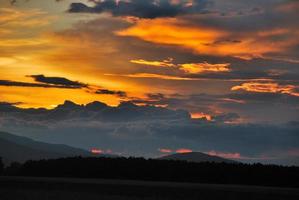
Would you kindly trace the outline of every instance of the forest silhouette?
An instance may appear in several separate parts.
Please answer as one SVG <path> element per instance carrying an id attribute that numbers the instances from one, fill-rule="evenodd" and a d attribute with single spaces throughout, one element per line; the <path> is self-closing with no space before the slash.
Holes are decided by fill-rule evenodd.
<path id="1" fill-rule="evenodd" d="M 23 164 L 14 163 L 9 166 L 3 171 L 3 164 L 0 164 L 0 173 L 9 176 L 51 177 L 85 178 L 108 179 L 133 180 L 159 181 L 180 182 L 226 184 L 256 185 L 265 186 L 290 187 L 299 187 L 299 167 L 291 167 L 272 165 L 253 164 L 231 163 L 218 163 L 206 162 L 200 163 L 181 161 L 164 160 L 137 158 L 107 158 L 101 157 L 97 158 L 93 157 L 88 158 L 78 157 L 53 159 L 48 160 L 28 161 Z"/>

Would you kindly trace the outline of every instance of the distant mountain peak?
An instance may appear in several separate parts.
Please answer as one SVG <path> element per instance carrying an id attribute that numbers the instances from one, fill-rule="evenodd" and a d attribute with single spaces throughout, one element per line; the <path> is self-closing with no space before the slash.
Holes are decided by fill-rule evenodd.
<path id="1" fill-rule="evenodd" d="M 233 160 L 227 159 L 220 157 L 216 156 L 212 156 L 204 153 L 198 152 L 192 152 L 188 153 L 178 153 L 165 156 L 164 156 L 158 159 L 167 160 L 178 160 L 192 162 L 210 162 L 223 163 L 221 162 L 228 163 L 238 163 L 238 162 Z"/>
<path id="2" fill-rule="evenodd" d="M 82 156 L 94 156 L 90 152 L 85 150 L 65 145 L 59 144 L 51 144 L 37 141 L 21 136 L 19 136 L 4 132 L 0 132 L 0 157 L 4 157 L 4 160 L 7 164 L 11 162 L 24 162 L 28 160 L 34 160 L 65 157 Z"/>

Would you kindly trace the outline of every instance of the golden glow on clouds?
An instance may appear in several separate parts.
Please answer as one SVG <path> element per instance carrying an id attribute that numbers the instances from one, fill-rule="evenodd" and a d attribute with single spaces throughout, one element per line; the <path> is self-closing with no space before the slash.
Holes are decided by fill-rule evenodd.
<path id="1" fill-rule="evenodd" d="M 27 38 L 29 39 L 7 39 L 1 40 L 0 47 L 4 48 L 7 47 L 19 47 L 32 46 L 45 45 L 49 42 L 47 40 L 31 38 Z"/>
<path id="2" fill-rule="evenodd" d="M 290 85 L 281 85 L 277 83 L 271 82 L 266 83 L 252 82 L 247 82 L 249 83 L 244 83 L 239 86 L 235 86 L 230 89 L 234 91 L 238 90 L 242 90 L 250 92 L 267 93 L 276 93 L 287 94 L 295 96 L 299 96 L 299 92 L 298 91 L 299 87 L 298 86 Z"/>
<path id="3" fill-rule="evenodd" d="M 191 113 L 191 118 L 194 119 L 205 119 L 209 121 L 212 121 L 212 116 L 208 114 L 201 112 L 197 112 L 195 113 Z"/>
<path id="4" fill-rule="evenodd" d="M 147 66 L 162 67 L 168 67 L 177 68 L 185 72 L 185 73 L 194 74 L 206 73 L 215 72 L 228 72 L 231 70 L 229 69 L 230 63 L 211 64 L 207 62 L 199 63 L 194 63 L 176 64 L 172 63 L 173 59 L 172 58 L 168 58 L 168 59 L 161 61 L 149 61 L 142 59 L 136 60 L 132 60 L 129 62 L 133 63 Z"/>
<path id="5" fill-rule="evenodd" d="M 32 82 L 31 79 L 26 78 L 26 75 L 43 74 L 46 76 L 63 77 L 73 80 L 78 80 L 82 82 L 106 89 L 114 90 L 118 91 L 121 90 L 129 93 L 134 92 L 134 96 L 140 96 L 141 91 L 146 90 L 143 86 L 107 78 L 102 72 L 98 70 L 98 60 L 105 58 L 107 54 L 115 51 L 110 41 L 105 45 L 99 45 L 94 43 L 93 39 L 88 37 L 88 34 L 83 34 L 83 38 L 69 32 L 59 33 L 53 33 L 53 27 L 57 18 L 43 11 L 36 9 L 21 9 L 15 8 L 0 8 L 0 80 L 6 80 L 28 82 Z M 67 99 L 71 100 L 79 104 L 84 104 L 96 100 L 101 101 L 113 106 L 118 105 L 121 98 L 111 95 L 105 95 L 95 94 L 96 88 L 71 90 L 52 88 L 9 87 L 0 86 L 0 97 L 1 101 L 14 102 L 23 102 L 17 106 L 24 107 L 44 107 L 49 108 L 62 103 Z M 65 20 L 60 15 L 60 20 Z M 103 62 L 103 65 L 108 65 L 108 63 Z"/>
<path id="6" fill-rule="evenodd" d="M 201 79 L 193 78 L 181 77 L 177 76 L 163 75 L 159 74 L 145 73 L 137 73 L 135 74 L 104 74 L 107 76 L 120 76 L 134 78 L 152 78 L 165 80 L 169 80 L 186 81 L 199 80 Z"/>
<path id="7" fill-rule="evenodd" d="M 4 66 L 12 64 L 16 62 L 16 59 L 4 57 L 0 57 L 0 66 Z"/>
<path id="8" fill-rule="evenodd" d="M 204 49 L 205 51 L 207 45 L 215 40 L 220 38 L 226 35 L 227 33 L 204 27 L 192 27 L 182 24 L 178 19 L 172 18 L 167 18 L 165 19 L 143 19 L 139 20 L 136 24 L 129 28 L 115 33 L 120 36 L 128 36 L 137 37 L 146 41 L 162 44 L 177 45 L 193 49 L 204 54 L 205 54 Z"/>
<path id="9" fill-rule="evenodd" d="M 89 93 L 84 90 L 76 89 L 65 89 L 47 88 L 45 93 L 45 88 L 36 88 L 14 87 L 0 87 L 0 96 L 1 100 L 4 100 L 8 102 L 22 102 L 17 107 L 28 108 L 40 108 L 38 107 L 52 108 L 56 105 L 62 104 L 67 98 L 79 104 L 86 104 L 97 100 L 106 103 L 110 105 L 115 106 L 119 104 L 119 98 L 114 96 L 100 95 L 96 95 Z"/>
<path id="10" fill-rule="evenodd" d="M 210 64 L 206 62 L 204 63 L 198 63 L 182 64 L 180 69 L 187 73 L 193 74 L 197 74 L 207 72 L 228 72 L 230 71 L 229 67 L 230 65 L 229 63 L 219 64 Z"/>
<path id="11" fill-rule="evenodd" d="M 154 43 L 168 45 L 174 45 L 193 50 L 195 53 L 203 55 L 226 56 L 232 56 L 247 60 L 257 57 L 263 57 L 265 54 L 270 53 L 283 52 L 289 47 L 297 43 L 298 34 L 294 33 L 292 37 L 291 36 L 286 39 L 277 41 L 269 40 L 269 37 L 274 36 L 283 36 L 291 33 L 290 30 L 277 30 L 277 29 L 259 32 L 237 33 L 230 32 L 223 30 L 200 25 L 195 27 L 188 24 L 188 22 L 174 18 L 165 18 L 161 19 L 140 19 L 132 26 L 124 30 L 116 32 L 117 35 L 122 36 L 136 37 L 143 40 Z"/>
<path id="12" fill-rule="evenodd" d="M 171 58 L 161 61 L 149 61 L 141 59 L 136 60 L 132 60 L 129 62 L 137 64 L 152 66 L 157 67 L 175 67 L 175 64 L 172 63 L 173 58 Z"/>
<path id="13" fill-rule="evenodd" d="M 28 37 L 34 35 L 35 33 L 34 31 L 40 28 L 45 27 L 57 18 L 55 17 L 47 14 L 47 13 L 37 9 L 32 9 L 26 10 L 7 8 L 0 8 L 0 36 L 3 36 L 0 40 L 2 45 L 3 41 L 2 39 L 11 40 L 17 39 L 20 41 L 24 40 L 26 39 L 20 37 L 23 37 L 30 38 Z M 37 40 L 36 38 L 33 39 Z"/>
<path id="14" fill-rule="evenodd" d="M 145 92 L 178 93 L 196 93 L 204 91 L 219 91 L 217 83 L 213 83 L 198 89 L 190 85 L 187 81 L 198 81 L 207 80 L 212 82 L 217 79 L 191 78 L 185 76 L 195 74 L 230 72 L 230 64 L 225 61 L 221 63 L 197 62 L 175 63 L 173 58 L 167 58 L 168 56 L 177 55 L 180 50 L 191 50 L 197 55 L 228 56 L 239 57 L 245 59 L 262 56 L 266 53 L 283 52 L 286 48 L 295 43 L 298 37 L 275 42 L 270 41 L 266 38 L 273 37 L 283 38 L 287 34 L 291 34 L 291 30 L 279 28 L 241 34 L 202 25 L 192 25 L 186 21 L 178 18 L 146 19 L 131 19 L 130 23 L 123 26 L 123 19 L 109 17 L 97 16 L 101 20 L 88 23 L 82 21 L 72 27 L 65 15 L 53 16 L 49 13 L 38 9 L 23 9 L 15 8 L 0 8 L 0 80 L 6 80 L 32 82 L 25 75 L 43 74 L 47 76 L 65 77 L 71 80 L 77 80 L 95 87 L 90 89 L 64 89 L 46 88 L 10 87 L 0 86 L 0 101 L 17 102 L 23 102 L 22 107 L 45 107 L 49 108 L 62 103 L 65 99 L 69 99 L 79 104 L 84 104 L 95 100 L 102 101 L 110 105 L 117 105 L 121 99 L 115 96 L 94 94 L 98 87 L 115 91 L 126 91 L 130 97 L 138 97 L 146 99 Z M 238 80 L 220 79 L 221 83 L 228 81 L 249 81 L 241 85 L 233 87 L 232 90 L 244 90 L 250 92 L 266 92 L 281 93 L 299 96 L 294 85 L 281 85 L 273 83 L 259 83 L 259 78 L 255 80 Z M 131 41 L 138 41 L 136 47 L 142 48 L 145 44 L 148 49 L 154 44 L 165 45 L 171 45 L 178 47 L 175 53 L 166 55 L 164 60 L 155 59 L 151 51 L 143 52 L 139 49 L 121 49 L 127 41 L 125 37 L 133 37 Z M 114 36 L 101 38 L 99 34 L 99 21 L 109 30 L 118 30 L 114 34 L 103 29 L 104 34 Z M 211 121 L 211 116 L 204 113 L 193 113 L 192 118 L 205 118 Z M 170 80 L 163 85 L 159 85 L 150 80 L 142 79 L 151 79 Z M 148 66 L 144 74 L 133 64 Z M 56 30 L 58 21 L 63 26 L 63 30 Z M 246 103 L 243 101 L 225 99 L 228 101 L 238 103 Z M 232 85 L 228 85 L 225 92 L 229 92 Z M 186 1 L 186 6 L 192 5 L 192 1 Z M 149 42 L 141 45 L 139 39 Z M 114 29 L 114 25 L 121 28 Z M 147 60 L 148 55 L 152 60 Z M 77 18 L 71 21 L 76 22 Z M 179 2 L 174 0 L 174 4 Z"/>

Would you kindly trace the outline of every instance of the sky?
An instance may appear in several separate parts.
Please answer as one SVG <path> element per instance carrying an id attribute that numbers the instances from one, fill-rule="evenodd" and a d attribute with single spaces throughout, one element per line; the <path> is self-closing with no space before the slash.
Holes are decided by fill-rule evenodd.
<path id="1" fill-rule="evenodd" d="M 2 106 L 10 105 L 19 108 L 39 108 L 54 109 L 68 100 L 80 105 L 85 105 L 97 100 L 115 108 L 123 102 L 130 102 L 140 107 L 150 106 L 163 109 L 182 110 L 190 113 L 190 120 L 205 121 L 211 129 L 224 130 L 223 126 L 244 131 L 244 127 L 252 127 L 258 132 L 257 126 L 268 127 L 265 132 L 275 129 L 279 134 L 286 133 L 290 128 L 292 133 L 299 133 L 298 123 L 299 119 L 299 30 L 298 16 L 299 0 L 293 0 L 105 0 L 0 0 L 0 100 Z M 274 151 L 283 152 L 297 152 L 299 157 L 299 146 L 283 144 Z M 169 145 L 176 149 L 190 149 L 201 150 L 196 143 L 184 145 Z M 5 111 L 1 111 L 2 129 L 10 130 L 9 126 L 3 124 L 9 115 Z M 239 155 L 241 151 L 222 147 L 221 150 L 233 156 Z M 217 147 L 204 147 L 204 151 L 215 153 Z M 162 152 L 170 152 L 166 147 L 160 146 Z M 261 150 L 257 155 L 264 155 L 266 150 Z M 75 142 L 70 145 L 86 147 Z M 217 140 L 221 143 L 221 137 L 217 136 Z M 143 123 L 152 123 L 144 119 Z M 22 135 L 20 130 L 13 130 Z M 267 135 L 267 139 L 275 138 Z M 185 138 L 192 140 L 190 135 Z M 255 139 L 260 136 L 251 136 Z"/>

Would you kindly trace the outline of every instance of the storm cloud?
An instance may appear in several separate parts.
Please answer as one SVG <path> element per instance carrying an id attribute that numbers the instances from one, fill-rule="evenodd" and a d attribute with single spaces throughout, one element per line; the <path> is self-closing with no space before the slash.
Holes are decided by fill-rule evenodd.
<path id="1" fill-rule="evenodd" d="M 109 95 L 115 95 L 119 97 L 126 97 L 127 95 L 127 93 L 123 91 L 117 91 L 105 89 L 100 89 L 95 92 L 96 94 Z"/>
<path id="2" fill-rule="evenodd" d="M 73 3 L 70 5 L 69 12 L 74 13 L 101 13 L 106 12 L 110 13 L 114 16 L 131 16 L 141 18 L 149 18 L 151 19 L 161 17 L 173 17 L 179 15 L 194 13 L 199 13 L 204 12 L 204 8 L 208 5 L 208 1 L 204 0 L 196 0 L 192 1 L 192 5 L 189 1 L 184 0 L 178 1 L 174 3 L 173 1 L 169 0 L 158 0 L 160 1 L 152 0 L 136 0 L 126 1 L 120 0 L 122 1 L 110 0 L 106 0 L 102 1 L 94 1 L 95 5 L 90 7 L 82 3 Z"/>
<path id="3" fill-rule="evenodd" d="M 69 88 L 81 88 L 86 87 L 89 85 L 76 81 L 72 81 L 66 78 L 62 77 L 47 77 L 43 75 L 29 75 L 28 77 L 34 78 L 33 79 L 37 82 L 44 83 L 46 84 L 59 86 Z"/>
<path id="4" fill-rule="evenodd" d="M 26 77 L 30 77 L 34 79 L 35 83 L 28 82 L 24 82 L 11 80 L 0 80 L 0 86 L 15 87 L 32 87 L 49 88 L 53 88 L 72 89 L 79 89 L 84 88 L 89 86 L 86 84 L 75 81 L 72 81 L 66 78 L 62 77 L 47 77 L 43 75 L 30 75 Z"/>

